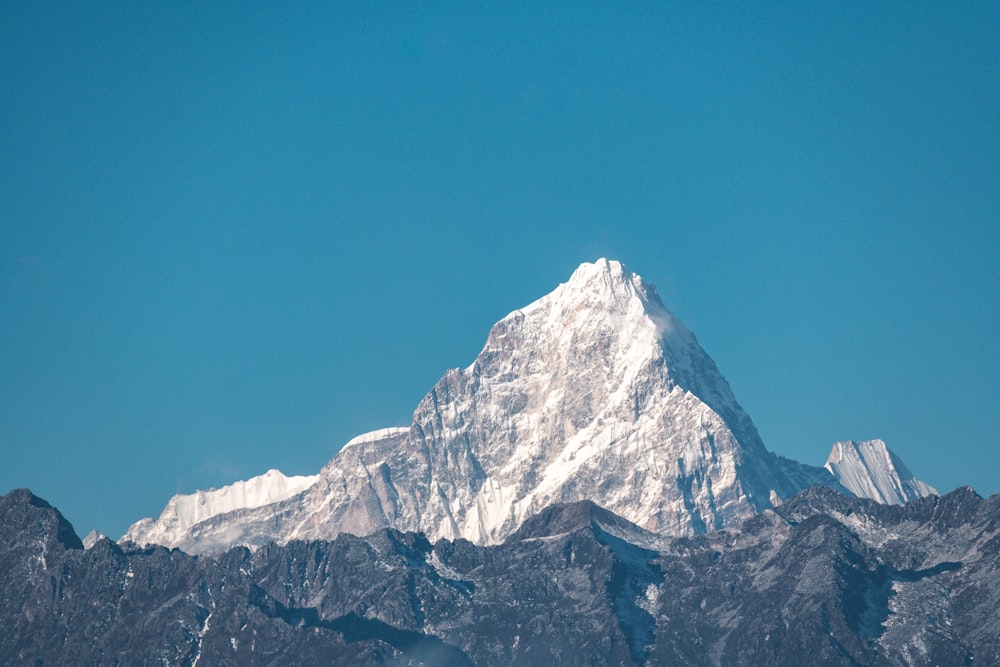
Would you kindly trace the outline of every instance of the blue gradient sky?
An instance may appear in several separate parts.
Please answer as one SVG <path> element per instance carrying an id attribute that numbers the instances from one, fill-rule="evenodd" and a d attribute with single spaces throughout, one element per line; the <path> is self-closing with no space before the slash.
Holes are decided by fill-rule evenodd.
<path id="1" fill-rule="evenodd" d="M 995 423 L 1000 411 L 1000 49 L 1000 4 L 792 3 L 758 7 L 681 3 L 623 8 L 604 3 L 486 6 L 446 3 L 415 9 L 396 3 L 346 6 L 224 3 L 3 3 L 0 23 L 0 492 L 26 485 L 58 506 L 83 534 L 93 527 L 118 537 L 132 520 L 158 512 L 171 494 L 220 485 L 276 467 L 289 474 L 315 473 L 353 434 L 406 422 L 417 402 L 447 368 L 470 364 L 494 320 L 555 288 L 581 261 L 614 257 L 659 286 L 666 305 L 696 332 L 775 452 L 821 465 L 835 439 L 883 437 L 920 477 L 943 490 L 970 483 L 983 495 L 1000 491 L 1000 450 Z"/>

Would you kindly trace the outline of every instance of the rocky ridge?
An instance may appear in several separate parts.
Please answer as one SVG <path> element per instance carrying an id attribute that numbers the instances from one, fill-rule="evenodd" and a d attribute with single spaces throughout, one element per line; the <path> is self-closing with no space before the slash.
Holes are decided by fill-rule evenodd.
<path id="1" fill-rule="evenodd" d="M 688 538 L 655 535 L 590 502 L 554 505 L 531 517 L 502 544 L 482 547 L 462 539 L 430 541 L 422 534 L 381 529 L 364 538 L 343 534 L 331 541 L 297 541 L 250 550 L 238 547 L 214 557 L 196 557 L 157 546 L 139 549 L 100 539 L 87 550 L 59 512 L 24 489 L 0 498 L 0 655 L 2 664 L 173 664 L 254 665 L 277 664 L 522 665 L 581 664 L 800 665 L 804 656 L 817 665 L 999 664 L 1000 658 L 1000 495 L 984 500 L 967 488 L 894 507 L 817 487 L 726 529 Z"/>

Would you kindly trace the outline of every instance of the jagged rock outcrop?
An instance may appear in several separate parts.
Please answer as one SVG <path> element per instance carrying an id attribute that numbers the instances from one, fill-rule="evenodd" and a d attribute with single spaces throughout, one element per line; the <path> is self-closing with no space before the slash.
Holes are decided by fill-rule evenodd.
<path id="1" fill-rule="evenodd" d="M 144 519 L 125 536 L 136 543 L 160 543 L 198 553 L 222 550 L 234 544 L 258 545 L 297 539 L 330 539 L 343 532 L 364 535 L 383 527 L 423 532 L 433 539 L 462 537 L 480 545 L 501 542 L 530 515 L 551 504 L 590 500 L 651 531 L 671 535 L 689 535 L 719 529 L 774 505 L 810 486 L 823 484 L 848 492 L 829 471 L 778 457 L 766 449 L 755 427 L 694 335 L 665 308 L 653 287 L 615 261 L 602 260 L 582 266 L 552 293 L 510 314 L 492 327 L 483 350 L 469 367 L 449 370 L 416 408 L 410 427 L 380 431 L 352 441 L 329 462 L 311 488 L 280 502 L 213 515 L 178 532 L 161 530 L 159 523 Z"/>

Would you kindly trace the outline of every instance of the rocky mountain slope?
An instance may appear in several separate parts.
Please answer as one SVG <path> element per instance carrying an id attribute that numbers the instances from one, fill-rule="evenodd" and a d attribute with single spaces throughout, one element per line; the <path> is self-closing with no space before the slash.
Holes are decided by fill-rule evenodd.
<path id="1" fill-rule="evenodd" d="M 893 507 L 815 487 L 779 506 L 723 530 L 699 536 L 671 538 L 655 535 L 589 502 L 554 505 L 530 517 L 501 544 L 480 547 L 462 539 L 432 542 L 418 534 L 382 528 L 364 539 L 343 533 L 333 540 L 267 545 L 253 552 L 239 547 L 215 557 L 196 557 L 161 547 L 123 548 L 104 538 L 85 550 L 73 529 L 54 508 L 22 489 L 0 499 L 0 664 L 154 664 L 187 665 L 341 664 L 526 665 L 579 664 L 654 665 L 804 664 L 827 665 L 1000 664 L 1000 495 L 984 500 L 967 488 Z"/>
<path id="2" fill-rule="evenodd" d="M 602 260 L 579 266 L 568 281 L 549 294 L 493 325 L 484 348 L 468 368 L 449 370 L 416 408 L 409 428 L 388 429 L 354 439 L 330 461 L 310 488 L 279 502 L 213 514 L 180 530 L 168 510 L 159 520 L 145 519 L 131 528 L 125 538 L 140 544 L 159 543 L 195 553 L 217 552 L 235 544 L 257 545 L 299 539 L 330 539 L 343 532 L 362 536 L 383 527 L 424 532 L 431 540 L 462 537 L 480 545 L 500 542 L 530 516 L 550 504 L 590 500 L 653 532 L 687 536 L 725 527 L 818 484 L 863 495 L 891 485 L 900 468 L 867 466 L 820 468 L 778 457 L 766 449 L 751 419 L 739 405 L 725 379 L 692 333 L 665 308 L 653 287 L 615 261 Z M 899 483 L 890 503 L 919 497 L 931 487 Z M 885 461 L 898 461 L 882 446 Z"/>

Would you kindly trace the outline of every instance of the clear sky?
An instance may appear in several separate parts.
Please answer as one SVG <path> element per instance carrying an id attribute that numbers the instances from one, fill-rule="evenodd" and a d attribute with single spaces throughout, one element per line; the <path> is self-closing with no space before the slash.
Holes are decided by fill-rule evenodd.
<path id="1" fill-rule="evenodd" d="M 134 519 L 158 513 L 171 494 L 230 483 L 276 467 L 288 474 L 316 473 L 349 437 L 368 430 L 407 423 L 415 405 L 447 368 L 471 364 L 494 320 L 550 291 L 581 262 L 616 257 L 658 287 L 667 306 L 697 333 L 773 451 L 821 465 L 835 440 L 883 437 L 920 478 L 945 491 L 969 483 L 984 495 L 1000 492 L 1000 345 L 1000 3 L 422 3 L 419 9 L 403 3 L 51 3 L 5 2 L 0 7 L 0 492 L 26 485 L 62 509 L 81 534 L 95 527 L 117 538 Z"/>

